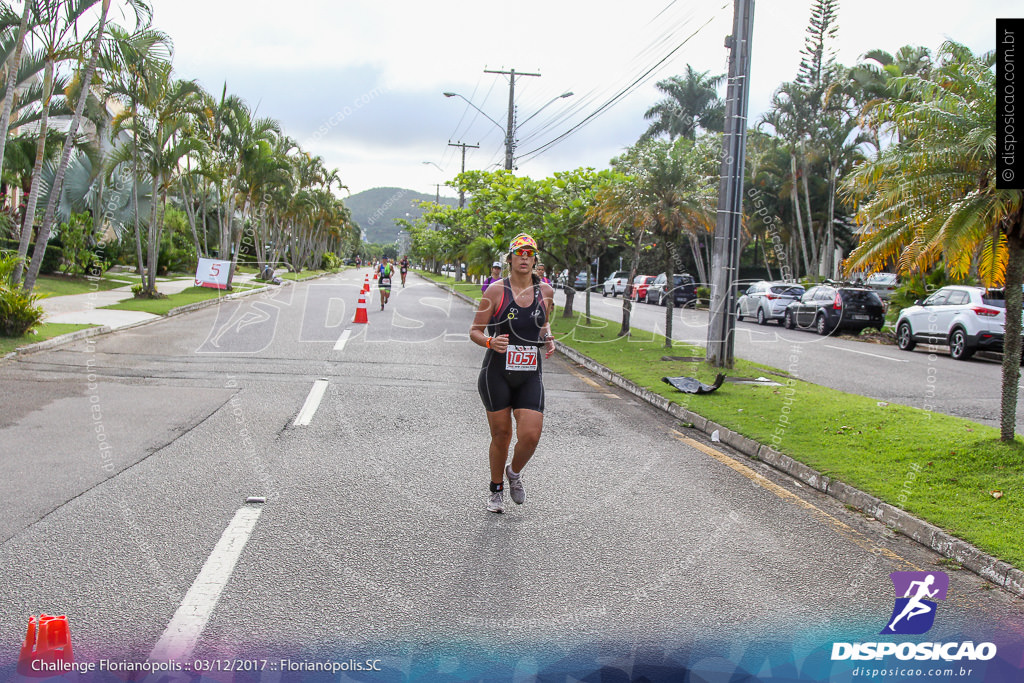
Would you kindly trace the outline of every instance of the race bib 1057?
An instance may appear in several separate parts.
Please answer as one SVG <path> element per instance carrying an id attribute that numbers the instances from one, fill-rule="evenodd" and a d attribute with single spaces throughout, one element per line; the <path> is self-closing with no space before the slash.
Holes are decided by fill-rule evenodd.
<path id="1" fill-rule="evenodd" d="M 538 364 L 538 349 L 534 346 L 520 346 L 510 345 L 507 350 L 506 355 L 506 370 L 519 371 L 536 371 Z"/>

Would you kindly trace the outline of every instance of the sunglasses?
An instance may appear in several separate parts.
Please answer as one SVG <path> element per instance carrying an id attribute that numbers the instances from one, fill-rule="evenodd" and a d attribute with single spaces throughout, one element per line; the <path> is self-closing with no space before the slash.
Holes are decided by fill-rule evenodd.
<path id="1" fill-rule="evenodd" d="M 535 250 L 528 248 L 520 248 L 512 250 L 512 254 L 517 256 L 524 257 L 528 258 L 534 256 Z"/>

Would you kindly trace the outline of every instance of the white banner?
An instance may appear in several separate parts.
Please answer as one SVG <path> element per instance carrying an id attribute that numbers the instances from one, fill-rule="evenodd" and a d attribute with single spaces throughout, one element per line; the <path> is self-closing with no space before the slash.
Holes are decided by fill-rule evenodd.
<path id="1" fill-rule="evenodd" d="M 196 273 L 195 282 L 196 286 L 220 289 L 226 289 L 228 284 L 228 278 L 232 261 L 200 258 Z"/>

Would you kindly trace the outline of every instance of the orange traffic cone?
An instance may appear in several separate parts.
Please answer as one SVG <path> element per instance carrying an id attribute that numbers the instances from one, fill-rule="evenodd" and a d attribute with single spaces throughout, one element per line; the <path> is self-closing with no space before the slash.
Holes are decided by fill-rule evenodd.
<path id="1" fill-rule="evenodd" d="M 370 291 L 369 274 L 366 274 L 363 287 L 362 289 L 362 293 L 367 293 Z"/>
<path id="2" fill-rule="evenodd" d="M 74 662 L 68 622 L 66 616 L 55 617 L 42 614 L 38 618 L 30 617 L 25 641 L 21 648 L 17 668 L 18 674 L 29 677 L 48 677 L 65 673 L 71 668 L 65 665 Z"/>
<path id="3" fill-rule="evenodd" d="M 355 316 L 353 323 L 368 323 L 367 310 L 365 294 L 361 292 L 359 299 Z"/>

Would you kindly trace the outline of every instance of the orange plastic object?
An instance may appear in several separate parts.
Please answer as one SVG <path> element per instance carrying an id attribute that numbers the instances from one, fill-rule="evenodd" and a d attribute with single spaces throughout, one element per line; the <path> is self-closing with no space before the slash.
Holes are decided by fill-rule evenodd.
<path id="1" fill-rule="evenodd" d="M 366 299 L 365 294 L 361 293 L 359 299 L 355 316 L 353 323 L 368 323 Z"/>
<path id="2" fill-rule="evenodd" d="M 69 664 L 74 661 L 68 621 L 66 616 L 50 616 L 42 613 L 38 618 L 30 616 L 26 638 L 20 652 L 17 669 L 20 675 L 31 677 L 49 677 L 67 672 L 53 666 L 57 662 Z M 34 668 L 32 663 L 38 661 L 51 666 L 42 667 L 37 664 Z"/>

